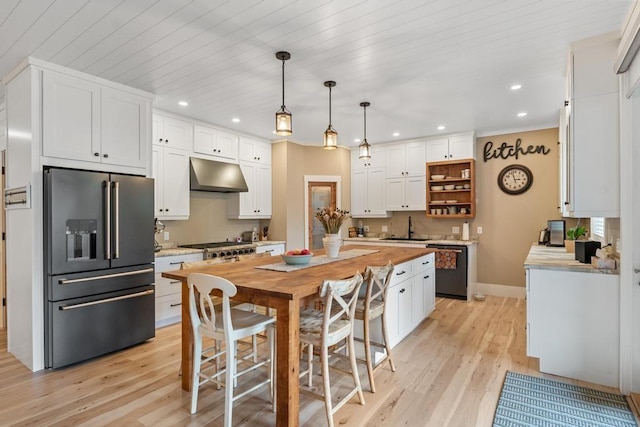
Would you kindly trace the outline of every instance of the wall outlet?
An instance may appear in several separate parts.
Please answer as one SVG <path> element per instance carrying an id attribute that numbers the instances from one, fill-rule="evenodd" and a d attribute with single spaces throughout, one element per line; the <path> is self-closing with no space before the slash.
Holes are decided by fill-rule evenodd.
<path id="1" fill-rule="evenodd" d="M 452 227 L 452 233 L 455 234 L 459 234 L 460 232 L 460 228 L 456 226 Z"/>
<path id="2" fill-rule="evenodd" d="M 384 226 L 381 226 L 381 231 L 384 233 L 388 232 L 388 227 L 386 225 L 382 225 Z"/>
<path id="3" fill-rule="evenodd" d="M 364 232 L 369 232 L 369 227 L 368 225 L 365 225 L 363 226 Z"/>
<path id="4" fill-rule="evenodd" d="M 483 233 L 483 228 L 480 226 L 478 226 L 477 229 L 477 234 L 479 234 L 479 235 Z"/>
<path id="5" fill-rule="evenodd" d="M 169 236 L 170 236 L 168 231 L 165 231 L 164 234 L 164 238 L 165 242 L 167 240 L 169 240 Z"/>

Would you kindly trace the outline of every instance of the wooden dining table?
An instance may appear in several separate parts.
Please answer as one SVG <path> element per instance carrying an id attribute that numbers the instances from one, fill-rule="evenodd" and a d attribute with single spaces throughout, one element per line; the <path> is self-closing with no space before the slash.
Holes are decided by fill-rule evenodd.
<path id="1" fill-rule="evenodd" d="M 189 294 L 186 276 L 194 272 L 209 274 L 223 277 L 234 283 L 237 288 L 237 293 L 234 300 L 265 306 L 276 310 L 277 319 L 276 328 L 276 426 L 299 426 L 299 313 L 301 306 L 317 298 L 323 279 L 344 279 L 352 276 L 358 271 L 363 272 L 367 266 L 383 265 L 390 261 L 395 265 L 400 264 L 433 252 L 432 248 L 411 248 L 383 246 L 366 246 L 351 245 L 340 248 L 342 253 L 353 249 L 373 250 L 377 252 L 288 272 L 267 270 L 255 267 L 281 262 L 281 257 L 259 257 L 238 262 L 209 265 L 205 267 L 164 272 L 161 276 L 182 281 L 182 388 L 187 391 L 191 390 L 193 337 L 189 313 Z M 315 256 L 324 255 L 324 250 L 314 250 Z"/>

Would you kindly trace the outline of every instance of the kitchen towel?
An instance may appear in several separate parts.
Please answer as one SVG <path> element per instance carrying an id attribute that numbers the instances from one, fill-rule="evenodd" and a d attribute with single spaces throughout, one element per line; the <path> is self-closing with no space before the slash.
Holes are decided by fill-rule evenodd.
<path id="1" fill-rule="evenodd" d="M 438 249 L 435 256 L 436 269 L 456 269 L 457 267 L 456 261 L 459 250 Z"/>

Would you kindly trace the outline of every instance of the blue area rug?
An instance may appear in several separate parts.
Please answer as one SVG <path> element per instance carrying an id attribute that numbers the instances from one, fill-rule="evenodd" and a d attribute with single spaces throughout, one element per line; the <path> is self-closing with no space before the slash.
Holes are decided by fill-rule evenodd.
<path id="1" fill-rule="evenodd" d="M 508 371 L 504 383 L 494 418 L 493 427 L 556 426 L 582 426 L 586 427 L 603 426 L 614 426 L 637 427 L 634 416 L 624 396 L 535 377 Z"/>

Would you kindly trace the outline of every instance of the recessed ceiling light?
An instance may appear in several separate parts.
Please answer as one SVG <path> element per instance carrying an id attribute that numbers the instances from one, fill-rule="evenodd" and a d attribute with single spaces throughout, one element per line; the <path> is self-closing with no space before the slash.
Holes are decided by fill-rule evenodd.
<path id="1" fill-rule="evenodd" d="M 439 130 L 444 130 L 445 128 L 445 126 L 444 125 L 440 125 L 436 128 Z"/>
<path id="2" fill-rule="evenodd" d="M 393 135 L 395 137 L 397 137 L 401 134 L 398 132 L 394 132 Z"/>
<path id="3" fill-rule="evenodd" d="M 519 116 L 517 117 L 522 117 L 527 116 L 527 112 L 521 112 L 517 114 Z"/>
<path id="4" fill-rule="evenodd" d="M 188 106 L 188 102 L 184 101 L 179 101 L 178 103 L 179 105 L 185 107 L 183 106 Z"/>
<path id="5" fill-rule="evenodd" d="M 241 122 L 240 121 L 240 119 L 238 118 L 232 118 L 232 122 L 237 123 Z"/>
<path id="6" fill-rule="evenodd" d="M 522 85 L 520 84 L 513 84 L 510 88 L 510 89 L 516 91 L 514 90 L 518 90 L 522 88 Z"/>
<path id="7" fill-rule="evenodd" d="M 354 142 L 358 143 L 361 142 L 361 139 L 357 138 L 353 140 L 355 141 Z"/>

